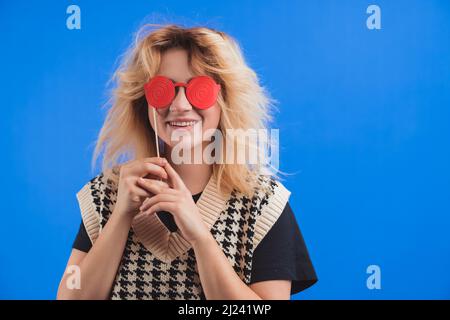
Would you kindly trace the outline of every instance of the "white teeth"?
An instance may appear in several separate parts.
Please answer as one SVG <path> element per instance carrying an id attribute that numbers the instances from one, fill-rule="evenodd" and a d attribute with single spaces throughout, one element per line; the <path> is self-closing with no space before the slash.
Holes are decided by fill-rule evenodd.
<path id="1" fill-rule="evenodd" d="M 173 121 L 170 122 L 169 121 L 170 125 L 174 126 L 178 126 L 182 127 L 194 125 L 197 122 L 195 121 L 189 121 L 175 122 L 171 122 Z"/>

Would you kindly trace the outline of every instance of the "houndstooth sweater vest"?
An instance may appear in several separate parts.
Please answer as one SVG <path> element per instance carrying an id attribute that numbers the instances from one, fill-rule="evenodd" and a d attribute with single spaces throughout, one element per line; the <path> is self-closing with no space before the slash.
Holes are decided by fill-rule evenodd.
<path id="1" fill-rule="evenodd" d="M 122 259 L 117 271 L 110 295 L 110 299 L 205 299 L 200 281 L 194 252 L 190 244 L 180 235 L 179 230 L 171 233 L 155 214 L 145 217 L 138 214 L 134 219 L 129 232 Z M 218 193 L 216 179 L 212 176 L 196 204 L 204 221 L 236 272 L 244 283 L 250 283 L 253 251 L 271 228 L 282 212 L 291 194 L 281 183 L 268 176 L 260 176 L 258 180 L 260 184 L 254 196 L 250 198 L 235 191 L 227 195 Z M 115 204 L 117 193 L 117 184 L 101 173 L 84 185 L 77 195 L 83 222 L 93 245 L 109 219 Z M 263 192 L 263 185 L 268 188 Z"/>

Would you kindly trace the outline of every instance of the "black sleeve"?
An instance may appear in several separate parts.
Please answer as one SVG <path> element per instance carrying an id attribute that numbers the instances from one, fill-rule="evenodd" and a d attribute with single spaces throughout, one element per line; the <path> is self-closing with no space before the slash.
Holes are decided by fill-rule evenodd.
<path id="1" fill-rule="evenodd" d="M 75 239 L 73 243 L 72 248 L 77 249 L 84 252 L 88 252 L 92 246 L 91 242 L 86 230 L 83 222 L 81 222 L 80 225 L 79 230 Z"/>
<path id="2" fill-rule="evenodd" d="M 266 235 L 254 250 L 252 265 L 251 283 L 269 280 L 292 280 L 291 295 L 299 292 L 313 285 L 318 279 L 308 253 L 304 240 L 289 203 L 287 203 L 285 208 L 280 216 Z"/>

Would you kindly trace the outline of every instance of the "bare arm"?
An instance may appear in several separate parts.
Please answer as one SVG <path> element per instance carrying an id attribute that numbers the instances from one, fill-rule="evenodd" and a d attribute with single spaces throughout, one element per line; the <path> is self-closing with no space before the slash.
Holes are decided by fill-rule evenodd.
<path id="1" fill-rule="evenodd" d="M 193 244 L 195 254 L 201 282 L 207 299 L 222 299 L 230 300 L 234 299 L 245 300 L 253 300 L 268 299 L 272 300 L 279 299 L 290 299 L 291 281 L 285 280 L 264 281 L 255 283 L 248 286 L 241 280 L 234 270 L 226 257 L 210 233 L 206 238 Z"/>
<path id="2" fill-rule="evenodd" d="M 85 253 L 76 249 L 72 250 L 67 266 L 76 265 L 79 267 L 81 284 L 80 289 L 71 289 L 66 286 L 67 279 L 70 274 L 65 273 L 60 283 L 57 295 L 57 299 L 107 299 L 109 295 L 124 249 L 131 224 L 131 215 L 117 214 L 113 212 L 105 227 L 88 253 Z"/>
<path id="3" fill-rule="evenodd" d="M 111 216 L 99 236 L 90 250 L 87 254 L 75 249 L 73 250 L 67 266 L 78 265 L 80 272 L 80 282 L 81 284 L 79 289 L 72 289 L 67 286 L 67 280 L 71 275 L 66 272 L 63 277 L 60 283 L 57 295 L 57 299 L 107 299 L 108 297 L 123 254 L 124 249 L 133 218 L 144 199 L 152 196 L 152 194 L 144 190 L 136 185 L 137 178 L 149 175 L 164 179 L 168 177 L 165 171 L 161 166 L 163 163 L 160 158 L 152 157 L 131 161 L 121 166 L 120 173 L 117 200 Z M 165 182 L 155 180 L 155 184 L 162 186 L 168 186 Z"/>

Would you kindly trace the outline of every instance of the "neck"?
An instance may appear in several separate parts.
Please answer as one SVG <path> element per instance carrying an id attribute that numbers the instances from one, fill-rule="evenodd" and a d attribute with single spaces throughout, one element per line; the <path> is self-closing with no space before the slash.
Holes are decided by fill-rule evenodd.
<path id="1" fill-rule="evenodd" d="M 208 183 L 213 172 L 213 165 L 204 163 L 198 164 L 173 164 L 171 157 L 171 148 L 168 148 L 166 144 L 165 149 L 165 156 L 176 172 L 177 172 L 192 195 L 202 192 Z"/>

